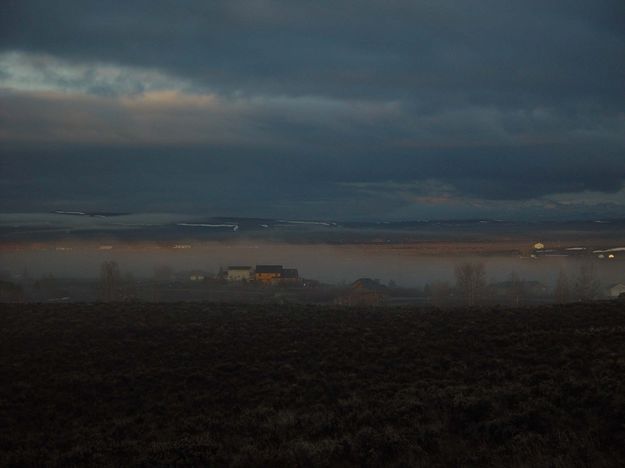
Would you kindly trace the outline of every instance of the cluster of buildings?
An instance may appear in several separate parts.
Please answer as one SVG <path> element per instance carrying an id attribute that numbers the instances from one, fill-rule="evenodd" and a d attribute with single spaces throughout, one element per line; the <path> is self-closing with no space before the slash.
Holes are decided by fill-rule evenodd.
<path id="1" fill-rule="evenodd" d="M 256 265 L 255 267 L 249 266 L 229 266 L 225 272 L 224 276 L 226 280 L 236 282 L 257 282 L 263 284 L 295 284 L 300 282 L 298 270 L 294 268 L 285 268 L 281 265 Z"/>
<path id="2" fill-rule="evenodd" d="M 591 249 L 587 247 L 557 247 L 547 248 L 544 243 L 539 242 L 534 244 L 530 254 L 531 258 L 548 257 L 553 257 L 596 256 L 596 258 L 601 259 L 614 260 L 618 258 L 623 258 L 623 254 L 625 251 L 625 247 L 620 247 L 604 249 Z"/>

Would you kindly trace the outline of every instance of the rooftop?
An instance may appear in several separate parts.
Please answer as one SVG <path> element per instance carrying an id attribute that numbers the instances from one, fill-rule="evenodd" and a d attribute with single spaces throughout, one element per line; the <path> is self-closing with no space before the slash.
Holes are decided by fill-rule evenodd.
<path id="1" fill-rule="evenodd" d="M 256 265 L 255 269 L 256 273 L 277 273 L 281 274 L 283 270 L 283 266 L 281 265 Z"/>

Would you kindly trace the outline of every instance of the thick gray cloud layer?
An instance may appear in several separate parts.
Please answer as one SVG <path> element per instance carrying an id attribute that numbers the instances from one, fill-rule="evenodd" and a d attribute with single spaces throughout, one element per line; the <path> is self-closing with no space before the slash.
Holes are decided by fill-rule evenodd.
<path id="1" fill-rule="evenodd" d="M 149 0 L 128 2 L 7 0 L 0 5 L 0 186 L 3 210 L 92 206 L 108 209 L 209 211 L 221 214 L 351 217 L 594 215 L 625 214 L 625 3 L 619 0 L 515 1 L 326 1 L 308 2 L 255 0 L 218 2 Z M 76 178 L 69 184 L 62 174 L 72 174 Z"/>

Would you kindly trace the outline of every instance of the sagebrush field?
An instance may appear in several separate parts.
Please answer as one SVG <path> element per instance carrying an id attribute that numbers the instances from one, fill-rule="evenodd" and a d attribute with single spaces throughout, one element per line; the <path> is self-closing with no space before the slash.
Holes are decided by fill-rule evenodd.
<path id="1" fill-rule="evenodd" d="M 2 305 L 0 321 L 0 465 L 71 465 L 322 466 L 621 466 L 625 461 L 625 307 L 621 301 L 521 309 L 447 310 L 404 308 L 351 308 L 277 305 L 258 306 L 187 303 L 163 304 Z"/>

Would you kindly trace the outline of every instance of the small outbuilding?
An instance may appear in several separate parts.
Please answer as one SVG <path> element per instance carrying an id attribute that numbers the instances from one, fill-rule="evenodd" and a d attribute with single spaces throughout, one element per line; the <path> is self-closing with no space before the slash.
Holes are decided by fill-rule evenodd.
<path id="1" fill-rule="evenodd" d="M 192 270 L 179 272 L 175 275 L 177 281 L 184 282 L 204 282 L 210 277 L 209 273 L 203 270 Z"/>
<path id="2" fill-rule="evenodd" d="M 300 279 L 299 277 L 298 270 L 294 268 L 284 268 L 281 275 L 280 280 L 280 284 L 293 284 L 300 283 Z"/>
<path id="3" fill-rule="evenodd" d="M 335 300 L 335 304 L 354 306 L 365 306 L 380 305 L 386 300 L 387 294 L 387 287 L 383 285 L 377 280 L 369 278 L 360 278 L 352 283 L 349 289 L 346 293 Z"/>
<path id="4" fill-rule="evenodd" d="M 368 278 L 360 278 L 355 281 L 350 286 L 352 290 L 380 291 L 384 291 L 388 288 L 379 282 L 381 281 Z"/>
<path id="5" fill-rule="evenodd" d="M 625 294 L 625 283 L 617 283 L 610 286 L 606 289 L 607 295 L 608 297 L 613 298 L 618 298 L 621 294 Z"/>

